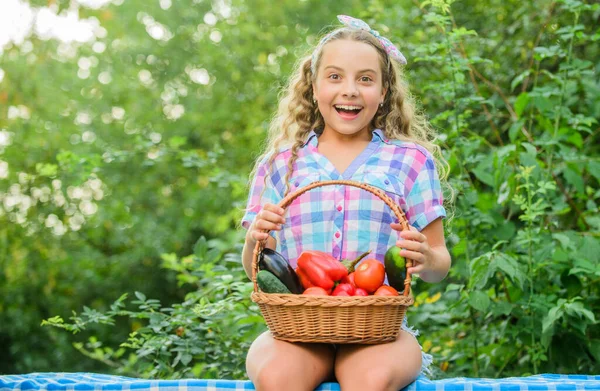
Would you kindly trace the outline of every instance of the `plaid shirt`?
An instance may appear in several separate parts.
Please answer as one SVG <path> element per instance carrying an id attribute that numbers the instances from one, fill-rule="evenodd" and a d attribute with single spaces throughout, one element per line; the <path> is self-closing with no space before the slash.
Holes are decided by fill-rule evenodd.
<path id="1" fill-rule="evenodd" d="M 359 188 L 341 185 L 330 185 L 313 189 L 302 194 L 286 210 L 283 230 L 271 232 L 277 240 L 277 249 L 295 269 L 297 259 L 303 250 L 318 250 L 327 252 L 339 259 L 353 259 L 363 252 L 371 250 L 370 257 L 383 261 L 385 251 L 398 240 L 398 233 L 390 228 L 390 223 L 397 221 L 392 211 L 380 198 Z M 290 191 L 294 191 L 315 181 L 343 179 L 366 183 L 383 190 L 402 208 L 410 224 L 420 231 L 435 219 L 446 216 L 439 179 L 430 153 L 420 145 L 403 141 L 386 139 L 382 131 L 377 129 L 372 132 L 372 141 L 343 173 L 339 173 L 330 161 L 317 151 L 318 137 L 314 131 L 310 133 L 304 146 L 300 149 L 289 181 Z M 260 162 L 250 192 L 246 212 L 242 219 L 242 226 L 247 230 L 264 203 L 278 204 L 283 198 L 286 186 L 284 182 L 287 170 L 287 162 L 291 155 L 291 148 L 278 152 L 270 171 L 266 159 Z"/>

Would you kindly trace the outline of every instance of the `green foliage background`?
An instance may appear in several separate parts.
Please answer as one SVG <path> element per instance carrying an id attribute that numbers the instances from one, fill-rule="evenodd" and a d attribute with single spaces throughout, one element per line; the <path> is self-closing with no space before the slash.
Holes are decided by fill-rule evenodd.
<path id="1" fill-rule="evenodd" d="M 264 140 L 279 92 L 295 61 L 341 13 L 362 18 L 399 46 L 409 60 L 407 71 L 411 88 L 441 135 L 439 141 L 451 166 L 451 183 L 456 193 L 452 219 L 446 224 L 453 265 L 448 279 L 436 285 L 415 281 L 416 304 L 409 312 L 409 321 L 421 330 L 420 342 L 436 359 L 436 376 L 518 376 L 534 373 L 600 373 L 600 214 L 600 155 L 599 8 L 596 2 L 536 0 L 335 1 L 197 0 L 158 1 L 128 0 L 96 9 L 80 8 L 80 17 L 95 17 L 101 27 L 95 43 L 69 45 L 31 37 L 26 43 L 6 48 L 0 59 L 4 77 L 0 83 L 0 162 L 6 174 L 0 180 L 0 374 L 39 371 L 93 371 L 151 377 L 244 378 L 244 353 L 255 336 L 265 328 L 257 308 L 248 300 L 252 288 L 239 265 L 242 237 L 237 226 L 245 203 L 248 175 Z M 67 1 L 49 1 L 60 12 L 70 7 Z M 47 1 L 31 1 L 32 6 L 47 6 Z"/>

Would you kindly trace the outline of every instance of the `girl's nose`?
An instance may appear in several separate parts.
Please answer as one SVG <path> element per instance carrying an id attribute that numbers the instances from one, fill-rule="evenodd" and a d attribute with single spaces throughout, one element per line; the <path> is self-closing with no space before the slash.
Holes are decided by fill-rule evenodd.
<path id="1" fill-rule="evenodd" d="M 357 84 L 352 81 L 348 80 L 344 87 L 344 96 L 357 96 L 358 94 L 358 90 L 356 85 Z"/>

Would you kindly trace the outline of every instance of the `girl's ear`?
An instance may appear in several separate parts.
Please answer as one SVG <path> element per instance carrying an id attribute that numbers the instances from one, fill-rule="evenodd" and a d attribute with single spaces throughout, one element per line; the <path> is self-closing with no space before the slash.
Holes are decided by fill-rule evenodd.
<path id="1" fill-rule="evenodd" d="M 313 100 L 314 101 L 316 101 L 316 97 L 317 93 L 316 90 L 316 86 L 314 82 L 312 84 Z"/>

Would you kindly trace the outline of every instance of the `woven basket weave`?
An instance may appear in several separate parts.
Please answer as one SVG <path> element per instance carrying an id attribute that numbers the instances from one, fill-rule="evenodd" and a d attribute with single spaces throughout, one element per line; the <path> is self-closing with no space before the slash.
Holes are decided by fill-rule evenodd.
<path id="1" fill-rule="evenodd" d="M 251 296 L 252 301 L 257 303 L 272 335 L 277 339 L 293 342 L 326 343 L 347 344 L 351 343 L 364 344 L 376 344 L 394 341 L 398 336 L 407 307 L 413 304 L 413 299 L 409 295 L 410 291 L 411 275 L 407 273 L 403 295 L 397 296 L 315 296 L 292 294 L 276 294 L 259 291 L 256 276 L 258 272 L 258 259 L 264 245 L 263 241 L 258 241 L 254 249 L 252 265 L 252 280 L 254 284 L 254 290 Z M 406 217 L 398 205 L 382 191 L 367 184 L 345 180 L 332 180 L 328 181 L 318 181 L 288 194 L 279 204 L 284 210 L 300 195 L 317 187 L 333 185 L 345 185 L 360 188 L 377 196 L 390 207 L 404 230 L 408 230 L 409 226 Z M 412 267 L 412 260 L 406 259 L 407 268 Z"/>

